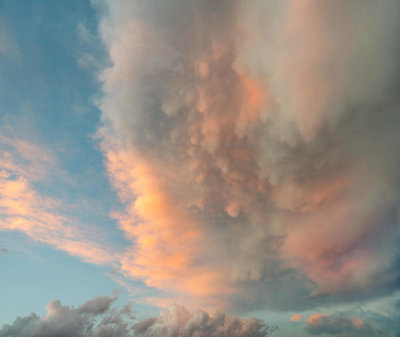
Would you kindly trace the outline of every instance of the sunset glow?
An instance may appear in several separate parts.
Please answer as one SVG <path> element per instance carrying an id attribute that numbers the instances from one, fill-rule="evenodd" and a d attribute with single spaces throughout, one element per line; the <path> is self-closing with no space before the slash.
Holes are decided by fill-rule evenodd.
<path id="1" fill-rule="evenodd" d="M 0 259 L 4 270 L 0 293 L 0 337 L 105 337 L 242 337 L 335 335 L 345 337 L 399 336 L 400 330 L 400 212 L 400 139 L 399 64 L 400 3 L 396 0 L 339 0 L 335 1 L 297 0 L 268 1 L 260 0 L 98 0 L 18 1 L 0 0 Z"/>

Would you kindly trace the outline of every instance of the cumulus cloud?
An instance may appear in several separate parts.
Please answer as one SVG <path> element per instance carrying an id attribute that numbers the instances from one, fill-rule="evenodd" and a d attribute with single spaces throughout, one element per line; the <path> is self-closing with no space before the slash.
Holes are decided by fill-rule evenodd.
<path id="1" fill-rule="evenodd" d="M 42 318 L 33 313 L 25 317 L 19 317 L 11 324 L 5 324 L 0 330 L 0 337 L 36 337 L 51 336 L 70 337 L 74 336 L 87 337 L 101 337 L 105 336 L 122 337 L 131 336 L 128 323 L 124 321 L 126 314 L 122 311 L 110 309 L 110 303 L 115 299 L 104 296 L 100 296 L 83 304 L 78 310 L 73 307 L 64 306 L 57 300 L 48 303 L 46 307 L 47 311 L 46 315 Z M 107 306 L 104 305 L 107 301 Z"/>
<path id="2" fill-rule="evenodd" d="M 225 313 L 217 313 L 213 315 L 201 310 L 197 310 L 192 312 L 183 307 L 178 305 L 174 305 L 168 310 L 164 310 L 158 318 L 145 320 L 134 325 L 134 329 L 137 337 L 160 337 L 164 336 L 175 337 L 188 337 L 192 336 L 201 337 L 244 337 L 248 336 L 255 337 L 264 337 L 268 334 L 269 329 L 264 323 L 259 320 L 254 318 L 246 319 L 226 315 Z"/>
<path id="3" fill-rule="evenodd" d="M 4 325 L 0 330 L 0 337 L 42 337 L 46 336 L 73 337 L 127 337 L 131 336 L 142 337 L 192 337 L 265 337 L 271 329 L 256 318 L 244 319 L 220 313 L 212 315 L 201 310 L 191 311 L 181 306 L 175 305 L 168 310 L 163 310 L 159 316 L 138 321 L 130 316 L 130 311 L 126 307 L 122 309 L 110 308 L 111 303 L 116 299 L 105 296 L 100 296 L 87 302 L 77 309 L 73 307 L 63 306 L 57 299 L 47 305 L 47 314 L 42 318 L 33 313 L 25 317 L 19 317 L 11 324 Z"/>
<path id="4" fill-rule="evenodd" d="M 100 30 L 112 64 L 101 74 L 104 96 L 98 103 L 102 113 L 102 126 L 98 131 L 111 181 L 126 206 L 126 212 L 114 215 L 133 246 L 121 258 L 122 271 L 126 276 L 143 280 L 149 286 L 163 289 L 165 296 L 184 302 L 242 310 L 262 308 L 287 309 L 307 308 L 319 304 L 351 301 L 389 293 L 398 287 L 399 273 L 399 163 L 399 50 L 397 41 L 400 25 L 396 15 L 400 10 L 398 1 L 390 0 L 383 5 L 374 1 L 315 2 L 310 0 L 270 2 L 260 1 L 135 0 L 95 1 L 101 11 Z"/>

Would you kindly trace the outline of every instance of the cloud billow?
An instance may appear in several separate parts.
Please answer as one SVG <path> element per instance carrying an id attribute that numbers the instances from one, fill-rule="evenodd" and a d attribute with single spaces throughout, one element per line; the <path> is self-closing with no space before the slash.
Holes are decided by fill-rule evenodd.
<path id="1" fill-rule="evenodd" d="M 400 139 L 398 36 L 400 29 L 396 14 L 400 10 L 398 2 L 390 0 L 382 6 L 373 1 L 321 3 L 303 0 L 274 3 L 259 1 L 103 1 L 98 4 L 108 9 L 101 19 L 100 28 L 112 65 L 101 73 L 104 94 L 99 104 L 102 114 L 102 126 L 98 131 L 111 180 L 127 210 L 115 215 L 132 246 L 121 257 L 121 271 L 129 277 L 142 280 L 149 286 L 162 289 L 166 299 L 243 311 L 257 309 L 302 309 L 335 302 L 350 302 L 390 293 L 398 288 L 399 193 Z M 159 298 L 152 303 L 160 303 L 165 299 Z"/>
<path id="2" fill-rule="evenodd" d="M 47 304 L 47 314 L 42 318 L 34 313 L 25 317 L 19 317 L 11 324 L 5 324 L 0 330 L 0 337 L 42 337 L 46 336 L 51 337 L 55 336 L 64 337 L 80 336 L 84 337 L 89 336 L 96 336 L 100 337 L 105 335 L 117 337 L 128 336 L 128 325 L 121 320 L 114 324 L 107 324 L 104 317 L 103 321 L 100 320 L 105 313 L 107 317 L 112 315 L 120 317 L 123 316 L 123 312 L 117 312 L 110 310 L 110 305 L 113 300 L 112 298 L 100 296 L 84 304 L 78 310 L 72 307 L 64 306 L 57 300 L 51 302 Z M 107 305 L 103 304 L 107 301 Z"/>
<path id="3" fill-rule="evenodd" d="M 175 337 L 228 337 L 244 337 L 248 336 L 255 337 L 265 337 L 270 330 L 263 322 L 255 318 L 245 319 L 227 315 L 224 313 L 217 313 L 213 315 L 201 310 L 197 310 L 192 312 L 183 307 L 175 304 L 170 310 L 164 310 L 157 318 L 137 323 L 133 327 L 136 333 L 135 336 L 142 337 L 160 337 L 164 336 Z"/>
<path id="4" fill-rule="evenodd" d="M 121 309 L 111 308 L 111 303 L 116 299 L 105 296 L 99 296 L 87 302 L 77 309 L 63 305 L 57 300 L 50 302 L 47 306 L 47 314 L 42 318 L 33 313 L 25 317 L 19 317 L 11 324 L 5 324 L 0 330 L 0 337 L 130 337 L 154 337 L 158 336 L 169 337 L 199 337 L 203 336 L 212 337 L 265 337 L 270 330 L 264 323 L 255 318 L 243 319 L 221 313 L 212 316 L 201 310 L 191 311 L 181 306 L 175 305 L 168 310 L 164 310 L 159 316 L 148 319 L 138 320 L 131 316 L 127 306 Z"/>

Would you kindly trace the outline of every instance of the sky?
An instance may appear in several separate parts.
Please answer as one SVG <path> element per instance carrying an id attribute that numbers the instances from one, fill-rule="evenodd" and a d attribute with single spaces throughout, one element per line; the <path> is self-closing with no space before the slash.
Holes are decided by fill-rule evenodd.
<path id="1" fill-rule="evenodd" d="M 22 0 L 0 0 L 0 304 L 0 337 L 105 337 L 243 337 L 288 336 L 398 337 L 400 333 L 400 94 L 399 2 L 395 0 L 376 1 L 254 0 Z"/>

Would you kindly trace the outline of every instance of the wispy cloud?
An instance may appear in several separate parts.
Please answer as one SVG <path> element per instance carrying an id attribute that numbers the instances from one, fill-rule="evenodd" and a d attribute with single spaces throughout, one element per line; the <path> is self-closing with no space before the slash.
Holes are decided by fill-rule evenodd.
<path id="1" fill-rule="evenodd" d="M 17 45 L 13 39 L 10 33 L 10 30 L 3 17 L 0 17 L 0 57 L 13 58 L 17 60 L 21 59 L 21 53 Z"/>
<path id="2" fill-rule="evenodd" d="M 35 189 L 35 183 L 46 178 L 50 171 L 53 174 L 56 166 L 54 156 L 37 146 L 19 139 L 1 138 L 2 152 L 0 156 L 0 211 L 1 215 L 0 230 L 7 231 L 18 231 L 22 232 L 35 240 L 49 244 L 72 255 L 77 256 L 89 262 L 97 264 L 107 264 L 116 260 L 114 256 L 115 252 L 108 251 L 96 238 L 91 232 L 88 227 L 86 228 L 62 213 L 62 204 L 58 200 L 40 193 Z"/>

